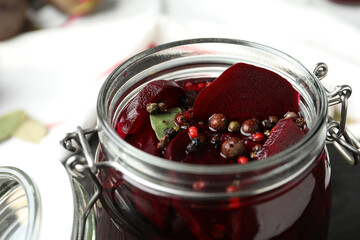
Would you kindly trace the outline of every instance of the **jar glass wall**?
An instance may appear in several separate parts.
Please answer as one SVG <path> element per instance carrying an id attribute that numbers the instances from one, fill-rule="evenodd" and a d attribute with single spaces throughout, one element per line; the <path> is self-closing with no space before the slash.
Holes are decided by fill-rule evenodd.
<path id="1" fill-rule="evenodd" d="M 325 148 L 327 105 L 325 93 L 317 78 L 297 61 L 284 53 L 262 45 L 244 41 L 225 39 L 194 39 L 162 45 L 138 54 L 121 65 L 109 76 L 100 92 L 98 102 L 98 120 L 100 147 L 97 156 L 97 161 L 110 161 L 116 163 L 116 169 L 102 169 L 98 177 L 103 187 L 103 194 L 97 206 L 97 222 L 108 220 L 115 226 L 110 232 L 122 238 L 133 239 L 326 239 L 330 204 L 330 167 Z M 117 135 L 115 128 L 122 109 L 146 83 L 159 79 L 179 81 L 197 79 L 214 79 L 230 66 L 238 62 L 242 62 L 258 66 L 277 73 L 289 81 L 300 94 L 300 111 L 304 117 L 309 130 L 304 138 L 292 147 L 272 157 L 244 165 L 224 165 L 210 166 L 187 164 L 169 161 L 148 154 L 130 145 Z M 101 223 L 96 227 L 99 237 L 109 234 L 110 225 Z M 200 181 L 207 184 L 203 191 L 196 191 L 193 186 Z M 227 191 L 228 185 L 237 185 L 236 191 Z"/>

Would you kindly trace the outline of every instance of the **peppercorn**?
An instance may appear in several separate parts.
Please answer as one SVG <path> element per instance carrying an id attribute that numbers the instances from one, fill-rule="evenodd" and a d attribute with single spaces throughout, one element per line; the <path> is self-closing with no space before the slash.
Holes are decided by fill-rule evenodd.
<path id="1" fill-rule="evenodd" d="M 231 121 L 228 126 L 228 131 L 232 132 L 236 132 L 240 130 L 240 123 L 237 121 Z"/>
<path id="2" fill-rule="evenodd" d="M 225 141 L 222 145 L 222 146 L 221 150 L 223 155 L 228 158 L 238 157 L 239 156 L 244 154 L 245 150 L 245 146 L 244 144 L 239 138 L 235 137 L 231 137 Z"/>
<path id="3" fill-rule="evenodd" d="M 161 138 L 160 141 L 163 141 L 168 143 L 169 141 L 170 143 L 170 136 L 168 134 L 164 134 Z"/>
<path id="4" fill-rule="evenodd" d="M 287 112 L 284 116 L 285 119 L 290 118 L 294 121 L 297 121 L 295 120 L 299 117 L 298 116 L 295 112 Z"/>
<path id="5" fill-rule="evenodd" d="M 196 128 L 197 127 L 191 126 L 188 130 L 190 137 L 191 138 L 197 138 L 199 136 L 198 129 Z"/>
<path id="6" fill-rule="evenodd" d="M 228 193 L 235 192 L 239 190 L 238 186 L 234 185 L 228 185 L 226 188 L 226 192 Z"/>
<path id="7" fill-rule="evenodd" d="M 270 130 L 266 130 L 265 132 L 264 130 L 264 135 L 268 137 L 270 136 L 271 132 Z"/>
<path id="8" fill-rule="evenodd" d="M 158 104 L 156 103 L 148 103 L 146 106 L 146 111 L 150 114 L 156 114 L 159 110 Z"/>
<path id="9" fill-rule="evenodd" d="M 202 180 L 198 180 L 198 181 L 193 182 L 192 186 L 194 190 L 199 191 L 203 190 L 206 186 L 206 182 Z"/>
<path id="10" fill-rule="evenodd" d="M 253 140 L 259 142 L 264 141 L 265 137 L 264 136 L 261 132 L 256 132 L 251 134 Z"/>
<path id="11" fill-rule="evenodd" d="M 165 129 L 163 133 L 165 134 L 163 135 L 168 135 L 170 138 L 171 140 L 177 133 L 177 132 L 173 127 L 169 127 Z"/>
<path id="12" fill-rule="evenodd" d="M 240 164 L 244 164 L 248 163 L 249 159 L 248 158 L 244 156 L 240 156 L 237 160 L 238 163 Z"/>
<path id="13" fill-rule="evenodd" d="M 167 112 L 167 108 L 165 103 L 164 102 L 160 102 L 156 105 L 158 105 L 158 111 L 161 113 Z"/>
<path id="14" fill-rule="evenodd" d="M 157 143 L 157 149 L 162 151 L 162 149 L 163 151 L 166 146 L 167 144 L 165 141 L 161 141 Z"/>
<path id="15" fill-rule="evenodd" d="M 269 120 L 274 126 L 278 121 L 278 117 L 274 116 L 270 116 L 269 119 Z"/>
<path id="16" fill-rule="evenodd" d="M 262 121 L 261 124 L 263 128 L 263 129 L 267 129 L 267 130 L 272 128 L 274 126 L 272 122 L 269 120 L 266 119 Z"/>
<path id="17" fill-rule="evenodd" d="M 250 158 L 252 159 L 256 159 L 258 157 L 257 154 L 258 153 L 252 152 L 250 154 Z"/>
<path id="18" fill-rule="evenodd" d="M 183 97 L 182 97 L 180 101 L 184 104 L 184 105 L 189 107 L 193 105 L 197 96 L 197 94 L 195 90 L 191 89 L 190 90 L 189 89 Z"/>
<path id="19" fill-rule="evenodd" d="M 201 83 L 197 83 L 196 88 L 196 89 L 198 92 L 205 88 L 205 83 L 199 82 Z"/>
<path id="20" fill-rule="evenodd" d="M 201 144 L 205 142 L 206 139 L 205 138 L 203 135 L 199 135 L 198 138 Z"/>
<path id="21" fill-rule="evenodd" d="M 185 90 L 189 91 L 190 90 L 196 90 L 196 85 L 195 85 L 191 82 L 187 82 L 185 85 Z"/>
<path id="22" fill-rule="evenodd" d="M 200 148 L 201 144 L 200 140 L 197 138 L 193 138 L 189 144 L 187 146 L 185 150 L 186 154 L 192 154 L 198 150 Z"/>
<path id="23" fill-rule="evenodd" d="M 227 127 L 227 123 L 228 121 L 225 115 L 220 113 L 216 114 L 215 114 L 210 118 L 210 122 L 209 124 L 212 129 L 216 131 L 220 131 L 226 128 Z"/>
<path id="24" fill-rule="evenodd" d="M 162 150 L 163 150 L 170 141 L 170 136 L 168 134 L 164 134 L 161 138 L 158 144 L 157 145 L 157 149 Z"/>
<path id="25" fill-rule="evenodd" d="M 210 142 L 215 148 L 218 148 L 221 142 L 221 135 L 219 134 L 214 135 L 211 139 Z"/>
<path id="26" fill-rule="evenodd" d="M 187 120 L 187 118 L 182 114 L 176 114 L 174 120 L 174 122 L 177 126 L 181 126 L 180 127 L 186 124 Z"/>
<path id="27" fill-rule="evenodd" d="M 252 149 L 253 152 L 258 152 L 262 149 L 262 145 L 260 144 L 256 144 Z"/>
<path id="28" fill-rule="evenodd" d="M 300 117 L 296 119 L 296 123 L 299 128 L 303 128 L 305 124 L 304 118 L 300 118 Z"/>
<path id="29" fill-rule="evenodd" d="M 251 133 L 259 131 L 259 120 L 255 118 L 251 118 L 253 119 L 249 119 L 245 121 L 244 121 L 241 127 L 241 130 L 244 135 L 249 135 Z"/>

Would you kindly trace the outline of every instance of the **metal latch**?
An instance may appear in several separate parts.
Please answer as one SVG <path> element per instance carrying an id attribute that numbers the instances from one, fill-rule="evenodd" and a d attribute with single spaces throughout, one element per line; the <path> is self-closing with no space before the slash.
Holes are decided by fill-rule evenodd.
<path id="1" fill-rule="evenodd" d="M 352 133 L 346 128 L 346 124 L 348 104 L 348 99 L 351 95 L 352 91 L 351 87 L 347 85 L 338 85 L 333 91 L 329 91 L 324 87 L 327 94 L 328 102 L 329 106 L 333 106 L 341 103 L 340 122 L 335 120 L 329 116 L 327 122 L 327 132 L 326 141 L 333 144 L 340 153 L 349 164 L 354 165 L 360 160 L 360 143 Z M 327 75 L 328 69 L 327 65 L 324 63 L 318 63 L 314 68 L 313 72 L 318 79 L 321 80 Z"/>

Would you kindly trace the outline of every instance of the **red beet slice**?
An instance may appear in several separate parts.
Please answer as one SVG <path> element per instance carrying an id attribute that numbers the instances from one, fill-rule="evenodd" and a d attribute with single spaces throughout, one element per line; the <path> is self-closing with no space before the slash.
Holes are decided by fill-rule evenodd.
<path id="1" fill-rule="evenodd" d="M 134 133 L 127 136 L 126 136 L 125 140 L 129 143 L 135 147 L 155 156 L 160 156 L 160 153 L 157 147 L 158 140 L 151 126 L 150 119 L 148 118 L 143 121 L 141 125 Z"/>
<path id="2" fill-rule="evenodd" d="M 156 102 L 165 98 L 168 109 L 172 107 L 177 103 L 181 96 L 185 95 L 185 90 L 173 81 L 158 80 L 148 83 L 128 104 L 122 112 L 118 123 L 117 130 L 118 134 L 123 138 L 127 135 L 133 133 L 137 129 L 138 129 L 142 122 L 148 117 L 148 113 L 146 111 L 146 105 L 152 102 Z"/>
<path id="3" fill-rule="evenodd" d="M 262 149 L 263 149 L 259 155 L 259 159 L 264 159 L 271 156 L 276 154 L 288 148 L 298 142 L 301 138 L 305 136 L 304 132 L 300 130 L 296 124 L 292 119 L 288 118 L 289 119 L 281 119 L 274 127 L 271 131 L 271 133 L 269 137 L 264 144 Z"/>
<path id="4" fill-rule="evenodd" d="M 298 112 L 298 104 L 299 94 L 286 79 L 275 73 L 266 69 L 243 63 L 239 63 L 234 65 L 225 71 L 209 86 L 200 92 L 193 106 L 193 117 L 198 120 L 207 121 L 209 117 L 216 113 L 222 113 L 226 115 L 228 119 L 235 120 L 242 122 L 250 118 L 266 119 L 269 116 L 274 115 L 280 118 L 288 111 Z"/>
<path id="5" fill-rule="evenodd" d="M 164 152 L 164 158 L 172 161 L 176 161 L 179 162 L 186 157 L 186 153 L 185 151 L 186 147 L 191 141 L 188 135 L 188 131 L 184 129 L 184 131 L 178 133 L 170 142 L 166 147 L 166 148 Z"/>

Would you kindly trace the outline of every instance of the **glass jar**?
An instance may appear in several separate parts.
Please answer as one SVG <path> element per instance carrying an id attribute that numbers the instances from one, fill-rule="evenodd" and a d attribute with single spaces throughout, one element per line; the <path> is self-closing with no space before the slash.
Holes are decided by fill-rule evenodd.
<path id="1" fill-rule="evenodd" d="M 118 67 L 108 78 L 101 89 L 98 100 L 98 132 L 100 144 L 96 157 L 97 166 L 103 164 L 97 176 L 101 184 L 102 193 L 95 207 L 97 223 L 97 235 L 99 239 L 146 239 L 314 239 L 326 239 L 331 199 L 330 188 L 330 166 L 325 146 L 327 111 L 328 106 L 326 94 L 317 77 L 292 57 L 269 47 L 245 41 L 225 39 L 195 39 L 166 44 L 150 49 L 135 56 Z M 277 73 L 287 79 L 300 94 L 300 111 L 304 117 L 309 130 L 305 137 L 291 148 L 264 160 L 251 162 L 245 165 L 225 165 L 209 166 L 179 163 L 166 160 L 147 154 L 125 142 L 114 130 L 122 109 L 147 82 L 160 79 L 177 81 L 207 78 L 214 79 L 230 66 L 239 62 L 243 62 L 261 67 Z M 236 185 L 236 189 L 230 192 L 228 187 Z M 206 186 L 199 191 L 197 185 Z"/>

